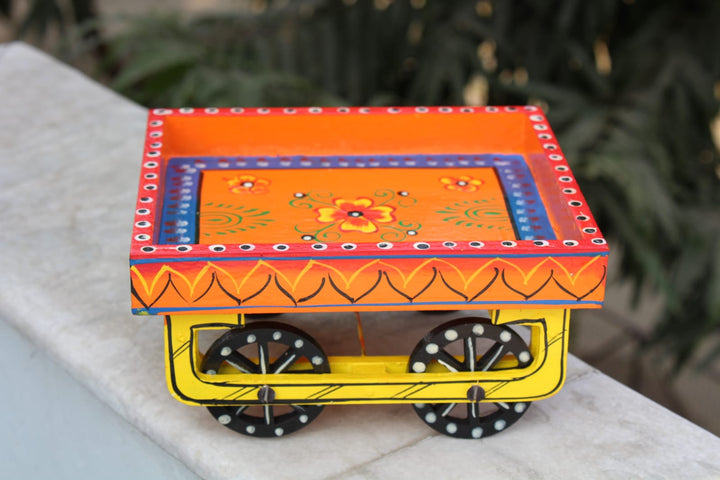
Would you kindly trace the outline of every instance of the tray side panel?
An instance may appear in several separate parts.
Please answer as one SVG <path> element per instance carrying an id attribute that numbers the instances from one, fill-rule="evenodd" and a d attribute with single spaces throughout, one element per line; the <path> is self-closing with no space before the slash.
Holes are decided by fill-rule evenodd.
<path id="1" fill-rule="evenodd" d="M 439 257 L 400 257 L 379 259 L 366 257 L 290 260 L 259 258 L 236 261 L 231 260 L 136 263 L 131 268 L 131 274 L 134 314 L 166 314 L 182 312 L 262 313 L 296 311 L 471 309 L 523 307 L 558 308 L 598 308 L 602 304 L 608 257 L 596 254 L 572 256 L 523 256 L 489 257 L 466 255 Z"/>

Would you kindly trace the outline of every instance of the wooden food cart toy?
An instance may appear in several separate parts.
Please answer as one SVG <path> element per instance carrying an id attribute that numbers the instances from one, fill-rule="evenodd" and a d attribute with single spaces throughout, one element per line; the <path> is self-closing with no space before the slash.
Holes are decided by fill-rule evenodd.
<path id="1" fill-rule="evenodd" d="M 166 369 L 170 392 L 183 403 L 207 406 L 219 423 L 246 435 L 266 437 L 284 436 L 310 423 L 327 404 L 411 403 L 420 417 L 433 429 L 453 437 L 480 438 L 502 431 L 519 419 L 532 402 L 556 393 L 565 379 L 570 309 L 601 307 L 604 294 L 608 249 L 542 111 L 530 107 L 203 109 L 155 109 L 149 115 L 130 259 L 133 314 L 165 315 Z M 361 312 L 464 311 L 413 340 L 415 347 L 399 355 L 365 355 Z M 357 332 L 362 349 L 357 354 L 329 356 L 315 339 L 313 315 L 319 312 L 357 312 Z M 302 328 L 284 323 L 282 315 L 269 319 L 247 314 L 282 314 L 304 311 Z M 217 338 L 206 348 L 200 338 L 213 331 Z"/>

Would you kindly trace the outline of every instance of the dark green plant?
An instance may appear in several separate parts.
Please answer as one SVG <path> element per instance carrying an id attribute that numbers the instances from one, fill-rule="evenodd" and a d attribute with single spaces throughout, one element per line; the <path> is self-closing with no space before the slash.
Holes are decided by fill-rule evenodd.
<path id="1" fill-rule="evenodd" d="M 715 0 L 504 0 L 345 0 L 298 0 L 253 3 L 263 11 L 184 17 L 180 15 L 132 20 L 124 31 L 106 39 L 109 54 L 99 58 L 113 88 L 148 106 L 269 106 L 323 104 L 459 104 L 471 98 L 494 104 L 536 103 L 544 107 L 598 220 L 620 256 L 623 277 L 634 281 L 637 293 L 646 283 L 664 298 L 665 308 L 644 347 L 668 346 L 678 367 L 684 365 L 702 342 L 711 342 L 706 361 L 720 357 L 720 163 L 709 125 L 720 109 L 720 57 L 715 50 L 720 43 L 720 3 Z"/>
<path id="2" fill-rule="evenodd" d="M 12 0 L 0 0 L 0 16 L 10 21 L 16 21 L 17 25 L 16 37 L 24 39 L 31 35 L 42 41 L 50 30 L 54 28 L 61 34 L 65 33 L 69 26 L 75 26 L 93 21 L 97 18 L 94 0 L 30 0 L 27 10 L 22 16 L 14 13 L 20 3 Z M 86 33 L 85 37 L 89 38 Z"/>
<path id="3" fill-rule="evenodd" d="M 675 2 L 593 2 L 578 9 L 576 2 L 538 2 L 529 16 L 503 1 L 498 4 L 515 30 L 532 33 L 534 25 L 550 26 L 549 33 L 536 32 L 525 38 L 513 34 L 514 40 L 497 39 L 498 45 L 512 46 L 506 59 L 499 53 L 499 68 L 512 68 L 514 63 L 526 67 L 530 81 L 520 88 L 510 88 L 525 98 L 542 98 L 549 106 L 549 116 L 584 190 L 608 235 L 619 243 L 623 274 L 635 282 L 637 294 L 647 281 L 664 297 L 665 308 L 647 344 L 669 346 L 678 367 L 684 364 L 703 341 L 716 342 L 705 362 L 720 355 L 720 186 L 717 147 L 713 142 L 709 127 L 720 106 L 717 95 L 720 78 L 720 57 L 709 52 L 707 46 L 720 44 L 720 34 L 715 26 L 720 19 L 720 3 L 709 1 Z M 604 73 L 596 68 L 599 43 L 606 48 L 613 67 Z M 554 62 L 542 57 L 544 51 L 558 59 Z"/>

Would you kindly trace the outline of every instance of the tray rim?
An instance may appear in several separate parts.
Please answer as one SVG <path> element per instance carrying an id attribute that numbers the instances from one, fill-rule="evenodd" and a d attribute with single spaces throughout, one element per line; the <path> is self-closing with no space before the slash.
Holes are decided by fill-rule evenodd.
<path id="1" fill-rule="evenodd" d="M 130 252 L 130 265 L 156 262 L 237 260 L 313 258 L 324 259 L 369 256 L 376 258 L 414 257 L 412 258 L 478 256 L 499 257 L 608 255 L 609 249 L 591 213 L 560 147 L 542 110 L 535 106 L 439 107 L 329 107 L 279 108 L 158 108 L 149 110 Z M 223 245 L 186 244 L 180 245 L 156 244 L 157 232 L 153 220 L 159 218 L 161 207 L 161 169 L 164 156 L 162 140 L 164 119 L 171 116 L 191 117 L 301 115 L 405 115 L 418 113 L 436 115 L 451 113 L 483 115 L 500 113 L 526 116 L 536 135 L 544 157 L 553 168 L 561 198 L 566 199 L 581 238 L 550 240 L 515 240 L 458 242 L 450 248 L 445 245 L 448 241 L 432 245 L 427 242 L 406 242 L 395 244 L 389 249 L 378 248 L 379 243 L 357 243 L 350 251 L 340 242 L 327 244 L 327 248 L 321 251 L 313 250 L 310 244 L 290 244 L 282 251 L 274 245 L 259 245 L 249 252 L 235 244 Z"/>

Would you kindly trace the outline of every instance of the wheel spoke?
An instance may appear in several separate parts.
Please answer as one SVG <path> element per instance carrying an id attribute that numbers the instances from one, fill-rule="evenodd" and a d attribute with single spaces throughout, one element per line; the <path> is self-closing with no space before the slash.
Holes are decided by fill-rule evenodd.
<path id="1" fill-rule="evenodd" d="M 437 361 L 442 365 L 452 372 L 458 372 L 464 370 L 463 364 L 461 363 L 446 351 L 441 349 L 436 355 Z"/>
<path id="2" fill-rule="evenodd" d="M 269 426 L 273 425 L 274 421 L 273 408 L 271 405 L 264 405 L 263 408 L 263 414 L 265 422 L 265 424 Z"/>
<path id="3" fill-rule="evenodd" d="M 272 363 L 270 367 L 270 371 L 275 374 L 281 373 L 285 371 L 294 364 L 298 357 L 295 348 L 290 347 Z"/>
<path id="4" fill-rule="evenodd" d="M 475 419 L 478 418 L 479 410 L 479 403 L 477 402 L 471 402 L 467 404 L 467 416 L 469 419 L 471 418 Z"/>
<path id="5" fill-rule="evenodd" d="M 504 410 L 510 410 L 510 406 L 508 403 L 502 402 L 495 402 L 494 405 L 496 405 L 499 409 Z"/>
<path id="6" fill-rule="evenodd" d="M 457 404 L 455 403 L 452 403 L 448 404 L 441 414 L 441 417 L 445 417 L 449 415 L 452 410 L 454 409 Z"/>
<path id="7" fill-rule="evenodd" d="M 259 367 L 246 357 L 238 352 L 234 350 L 225 360 L 228 364 L 232 366 L 239 371 L 243 373 L 257 373 Z"/>
<path id="8" fill-rule="evenodd" d="M 268 374 L 270 365 L 269 358 L 269 350 L 267 342 L 258 342 L 258 360 L 261 374 Z"/>
<path id="9" fill-rule="evenodd" d="M 475 371 L 476 357 L 475 338 L 472 336 L 467 336 L 464 341 L 464 353 L 465 357 L 464 362 L 465 369 L 472 372 Z"/>
<path id="10" fill-rule="evenodd" d="M 498 342 L 493 345 L 481 358 L 478 363 L 478 371 L 487 371 L 493 368 L 500 360 L 503 356 L 503 352 L 505 345 Z"/>
<path id="11" fill-rule="evenodd" d="M 235 412 L 235 416 L 239 416 L 240 415 L 248 408 L 248 405 L 242 405 L 238 407 Z"/>

